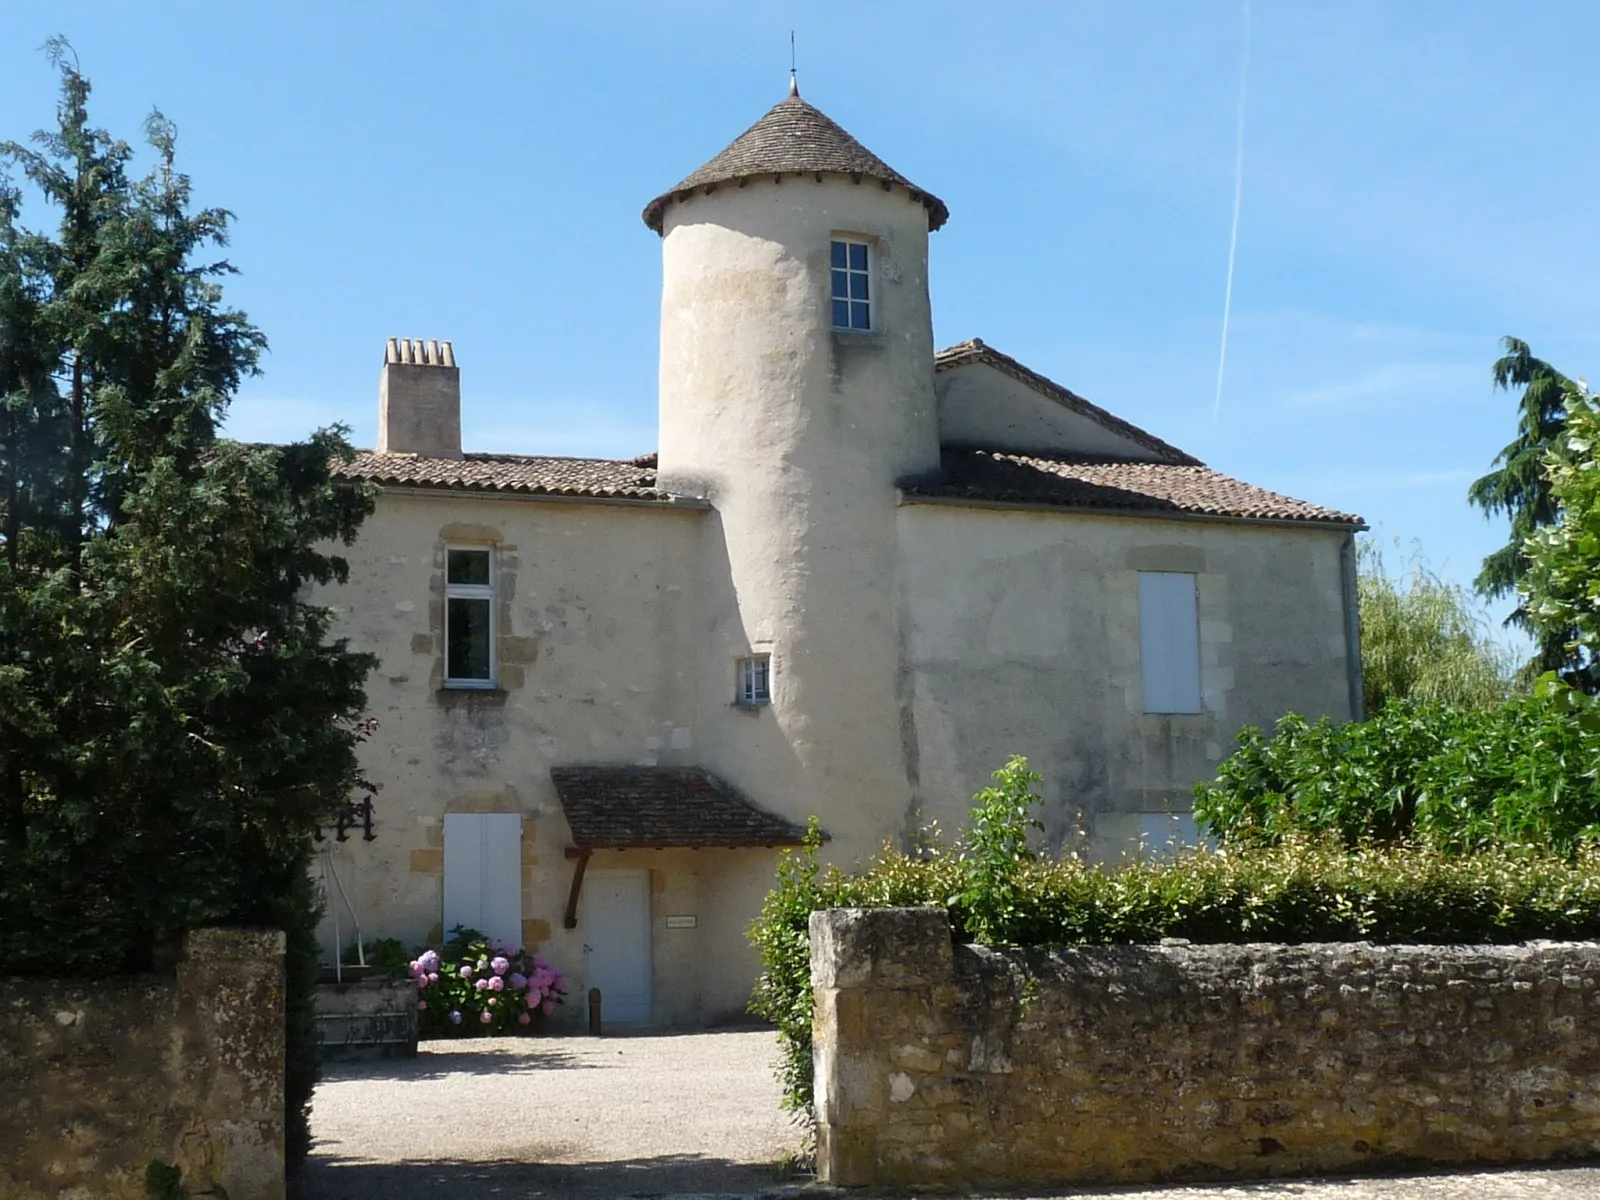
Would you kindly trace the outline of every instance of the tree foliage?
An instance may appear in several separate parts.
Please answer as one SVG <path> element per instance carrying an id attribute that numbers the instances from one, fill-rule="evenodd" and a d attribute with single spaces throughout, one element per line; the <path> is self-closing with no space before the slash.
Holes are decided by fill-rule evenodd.
<path id="1" fill-rule="evenodd" d="M 1448 853 L 1515 844 L 1570 852 L 1600 839 L 1600 703 L 1549 676 L 1542 679 L 1534 692 L 1483 710 L 1395 701 L 1364 722 L 1307 721 L 1294 713 L 1280 719 L 1271 737 L 1250 726 L 1239 732 L 1234 752 L 1219 767 L 1216 779 L 1196 785 L 1194 812 L 1225 843 L 1272 843 L 1291 836 L 1332 836 L 1349 845 L 1416 840 Z"/>
<path id="2" fill-rule="evenodd" d="M 330 460 L 350 452 L 338 429 L 277 449 L 219 441 L 216 430 L 241 379 L 255 372 L 266 341 L 242 313 L 225 305 L 220 282 L 233 268 L 209 252 L 226 244 L 230 213 L 193 206 L 189 179 L 176 169 L 174 127 L 157 112 L 145 123 L 156 166 L 136 177 L 131 147 L 88 122 L 89 83 L 59 41 L 50 48 L 62 82 L 55 129 L 0 146 L 0 169 L 10 166 L 60 220 L 46 233 L 22 227 L 20 185 L 10 177 L 0 187 L 0 930 L 0 970 L 16 973 L 134 969 L 149 965 L 157 948 L 199 923 L 271 924 L 290 932 L 291 1023 L 302 1033 L 291 1052 L 291 1128 L 309 1096 L 307 974 L 315 972 L 315 899 L 307 875 L 312 834 L 360 785 L 356 756 L 369 660 L 330 637 L 331 612 L 306 601 L 311 586 L 345 579 L 346 563 L 323 547 L 352 540 L 372 500 L 330 479 Z"/>
<path id="3" fill-rule="evenodd" d="M 1394 701 L 1405 700 L 1480 708 L 1494 704 L 1508 696 L 1514 669 L 1510 654 L 1492 641 L 1467 590 L 1442 580 L 1414 553 L 1401 576 L 1389 574 L 1381 546 L 1371 538 L 1358 543 L 1358 589 L 1361 618 L 1361 647 L 1365 713 L 1372 716 Z"/>
<path id="4" fill-rule="evenodd" d="M 1522 581 L 1523 606 L 1544 638 L 1563 639 L 1563 649 L 1587 676 L 1594 679 L 1600 655 L 1600 413 L 1594 399 L 1575 383 L 1565 388 L 1567 414 L 1562 449 L 1546 454 L 1545 467 L 1549 486 L 1559 513 L 1557 523 L 1529 535 L 1524 547 L 1530 566 Z"/>
<path id="5" fill-rule="evenodd" d="M 1492 365 L 1493 384 L 1502 390 L 1523 389 L 1518 404 L 1516 435 L 1495 457 L 1492 470 L 1470 485 L 1467 498 L 1488 516 L 1503 515 L 1509 518 L 1510 534 L 1506 545 L 1486 557 L 1475 583 L 1481 594 L 1493 598 L 1516 597 L 1530 564 L 1526 544 L 1531 535 L 1555 523 L 1558 505 L 1546 473 L 1546 458 L 1562 442 L 1566 418 L 1565 396 L 1572 382 L 1547 362 L 1534 356 L 1526 342 L 1510 336 L 1501 339 L 1505 354 Z M 1507 622 L 1536 636 L 1537 650 L 1527 672 L 1535 676 L 1550 671 L 1562 672 L 1574 685 L 1593 691 L 1597 682 L 1580 669 L 1568 648 L 1571 632 L 1533 621 L 1524 603 L 1519 603 Z"/>

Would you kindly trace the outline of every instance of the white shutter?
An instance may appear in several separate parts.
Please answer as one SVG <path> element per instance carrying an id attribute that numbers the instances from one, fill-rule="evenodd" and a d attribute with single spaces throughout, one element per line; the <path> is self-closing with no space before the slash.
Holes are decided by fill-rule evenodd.
<path id="1" fill-rule="evenodd" d="M 444 819 L 444 870 L 443 925 L 446 938 L 457 924 L 476 929 L 489 937 L 521 946 L 521 815 L 490 812 L 486 814 L 447 814 Z"/>
<path id="2" fill-rule="evenodd" d="M 1197 713 L 1201 711 L 1200 675 L 1196 576 L 1190 573 L 1142 572 L 1138 576 L 1139 592 L 1140 652 L 1143 710 L 1148 713 Z"/>

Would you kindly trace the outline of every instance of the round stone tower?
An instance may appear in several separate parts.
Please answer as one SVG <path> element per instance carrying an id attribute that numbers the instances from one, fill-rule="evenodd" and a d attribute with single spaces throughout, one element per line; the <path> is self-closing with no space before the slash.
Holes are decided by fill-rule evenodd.
<path id="1" fill-rule="evenodd" d="M 708 632 L 700 656 L 699 758 L 754 799 L 799 820 L 816 813 L 844 856 L 870 851 L 903 826 L 912 797 L 909 697 L 901 694 L 896 581 L 896 488 L 899 481 L 938 470 L 939 456 L 928 279 L 928 234 L 947 219 L 947 207 L 875 156 L 792 88 L 790 95 L 707 164 L 645 207 L 644 220 L 663 237 L 659 486 L 711 501 L 702 577 Z M 768 655 L 768 701 L 747 686 Z"/>

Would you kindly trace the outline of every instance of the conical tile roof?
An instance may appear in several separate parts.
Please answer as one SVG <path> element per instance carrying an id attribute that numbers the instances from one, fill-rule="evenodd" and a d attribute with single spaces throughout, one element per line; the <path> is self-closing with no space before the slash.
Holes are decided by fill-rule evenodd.
<path id="1" fill-rule="evenodd" d="M 872 153 L 833 120 L 793 92 L 721 152 L 673 188 L 652 200 L 643 211 L 643 220 L 653 230 L 662 234 L 665 209 L 672 202 L 729 181 L 751 178 L 825 172 L 870 179 L 904 188 L 928 209 L 929 231 L 939 229 L 949 217 L 945 202 L 917 187 Z"/>

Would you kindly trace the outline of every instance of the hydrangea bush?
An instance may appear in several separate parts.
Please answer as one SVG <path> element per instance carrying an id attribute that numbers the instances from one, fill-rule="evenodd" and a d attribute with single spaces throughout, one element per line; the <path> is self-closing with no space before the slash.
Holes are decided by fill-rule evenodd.
<path id="1" fill-rule="evenodd" d="M 449 941 L 439 949 L 427 949 L 409 964 L 409 974 L 418 987 L 419 1035 L 424 1038 L 503 1035 L 532 1032 L 565 999 L 566 978 L 540 956 L 480 934 L 477 930 L 456 926 Z"/>

